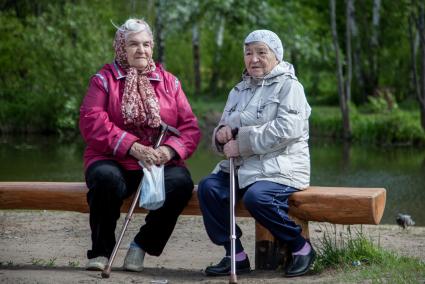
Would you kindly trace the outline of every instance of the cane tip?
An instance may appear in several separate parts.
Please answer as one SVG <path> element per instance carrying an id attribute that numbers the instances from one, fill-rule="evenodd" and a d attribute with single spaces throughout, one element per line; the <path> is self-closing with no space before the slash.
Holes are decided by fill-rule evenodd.
<path id="1" fill-rule="evenodd" d="M 104 278 L 109 278 L 110 276 L 110 274 L 104 271 L 101 273 L 101 277 Z"/>

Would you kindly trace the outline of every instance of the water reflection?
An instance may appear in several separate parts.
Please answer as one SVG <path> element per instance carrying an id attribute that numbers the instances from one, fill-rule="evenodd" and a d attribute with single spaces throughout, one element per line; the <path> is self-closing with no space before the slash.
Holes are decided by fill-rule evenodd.
<path id="1" fill-rule="evenodd" d="M 395 224 L 395 216 L 400 212 L 410 214 L 419 226 L 425 226 L 425 194 L 425 149 L 403 148 L 382 148 L 344 145 L 322 140 L 314 140 L 311 144 L 312 171 L 311 184 L 321 186 L 383 187 L 387 189 L 387 203 L 382 223 Z M 28 137 L 0 137 L 0 181 L 83 181 L 82 153 L 84 148 L 82 141 L 64 142 L 55 137 L 46 137 L 32 136 Z M 211 172 L 215 165 L 221 159 L 205 146 L 201 146 L 199 150 L 189 159 L 188 166 L 195 182 L 198 183 L 202 177 Z"/>

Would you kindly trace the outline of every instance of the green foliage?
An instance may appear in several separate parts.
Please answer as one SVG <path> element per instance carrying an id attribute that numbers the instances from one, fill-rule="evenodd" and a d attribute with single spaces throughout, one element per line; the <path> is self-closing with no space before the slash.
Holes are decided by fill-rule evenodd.
<path id="1" fill-rule="evenodd" d="M 369 108 L 371 112 L 380 113 L 385 112 L 389 110 L 388 107 L 387 101 L 384 98 L 380 97 L 375 97 L 369 96 L 368 99 L 369 102 L 367 107 Z"/>
<path id="2" fill-rule="evenodd" d="M 395 110 L 391 112 L 376 114 L 361 114 L 353 116 L 351 120 L 354 139 L 364 143 L 370 143 L 382 145 L 392 145 L 396 144 L 407 145 L 425 145 L 425 133 L 420 124 L 418 112 L 408 112 L 400 110 Z"/>
<path id="3" fill-rule="evenodd" d="M 167 69 L 179 78 L 186 93 L 190 98 L 199 100 L 200 105 L 205 98 L 219 100 L 223 103 L 232 87 L 239 81 L 244 67 L 242 52 L 242 41 L 251 30 L 264 28 L 274 30 L 282 40 L 285 48 L 284 59 L 292 63 L 312 105 L 339 105 L 329 18 L 328 1 L 292 1 L 216 0 L 194 1 L 187 0 L 169 1 L 116 1 L 110 0 L 0 1 L 0 64 L 0 132 L 78 132 L 77 127 L 79 108 L 90 78 L 103 64 L 111 62 L 114 56 L 112 45 L 115 29 L 109 21 L 120 24 L 130 17 L 144 17 L 151 25 L 155 34 L 156 20 L 161 18 L 165 43 L 165 62 Z M 397 106 L 406 99 L 413 100 L 410 68 L 411 60 L 408 32 L 408 14 L 415 11 L 415 6 L 408 0 L 382 2 L 379 32 L 379 49 L 371 49 L 370 44 L 373 0 L 355 2 L 358 35 L 353 36 L 352 46 L 358 57 L 361 70 L 353 69 L 353 102 L 366 104 L 365 113 L 352 114 L 354 138 L 360 141 L 377 141 L 385 143 L 405 143 L 405 140 L 422 141 L 423 131 L 411 134 L 419 128 L 414 120 L 419 116 L 397 112 Z M 325 108 L 323 113 L 313 110 L 311 126 L 313 135 L 338 136 L 342 133 L 339 114 Z M 195 91 L 194 66 L 192 50 L 192 28 L 196 23 L 200 29 L 201 99 L 193 98 Z M 337 2 L 337 23 L 340 36 L 341 58 L 345 62 L 345 6 Z M 360 85 L 360 78 L 370 79 L 377 84 L 372 92 L 365 92 L 366 87 Z M 217 43 L 217 32 L 224 22 L 223 44 L 220 48 Z M 391 106 L 385 92 L 376 98 L 370 96 L 376 94 L 376 90 L 390 90 Z M 372 55 L 377 55 L 377 74 L 372 72 Z M 400 125 L 395 125 L 398 119 L 406 120 Z M 213 80 L 214 74 L 218 74 L 217 80 Z M 376 114 L 375 119 L 370 113 Z"/>
<path id="4" fill-rule="evenodd" d="M 46 261 L 42 259 L 36 258 L 31 258 L 31 264 L 36 266 L 41 265 L 41 266 L 45 265 Z"/>
<path id="5" fill-rule="evenodd" d="M 395 283 L 416 283 L 417 279 L 425 278 L 425 264 L 419 260 L 412 258 L 400 256 L 392 252 L 389 252 L 378 246 L 365 236 L 363 232 L 358 230 L 352 231 L 349 225 L 346 230 L 337 231 L 335 226 L 332 231 L 327 227 L 323 228 L 323 232 L 318 249 L 318 256 L 313 268 L 316 274 L 330 268 L 344 271 L 344 281 L 356 282 L 371 281 L 374 283 L 388 282 Z"/>
<path id="6" fill-rule="evenodd" d="M 37 16 L 30 15 L 20 21 L 10 13 L 0 12 L 0 34 L 8 39 L 0 44 L 0 50 L 3 57 L 0 57 L 3 67 L 0 72 L 0 98 L 2 102 L 0 109 L 0 117 L 2 122 L 8 122 L 3 125 L 1 130 L 13 129 L 18 131 L 30 132 L 35 131 L 53 131 L 57 129 L 76 129 L 76 124 L 79 105 L 87 87 L 88 80 L 101 66 L 100 62 L 109 62 L 112 54 L 110 48 L 113 28 L 105 25 L 100 27 L 94 23 L 103 19 L 109 15 L 100 13 L 93 15 L 93 10 L 99 7 L 100 2 L 94 2 L 90 5 L 86 4 L 74 5 L 67 3 L 63 6 L 49 4 L 41 15 Z M 102 40 L 108 37 L 108 41 Z"/>
<path id="7" fill-rule="evenodd" d="M 68 264 L 70 267 L 76 268 L 80 266 L 80 265 L 79 261 L 69 261 Z"/>
<path id="8" fill-rule="evenodd" d="M 341 113 L 337 107 L 313 106 L 311 115 L 310 120 L 310 136 L 333 137 L 338 137 L 342 134 L 342 130 Z"/>
<path id="9" fill-rule="evenodd" d="M 46 266 L 51 267 L 55 266 L 55 262 L 57 258 L 55 256 L 54 258 L 50 258 L 46 263 Z"/>
<path id="10" fill-rule="evenodd" d="M 350 118 L 353 140 L 359 142 L 367 144 L 388 145 L 425 145 L 425 133 L 420 124 L 418 111 L 406 111 L 399 109 L 395 109 L 392 111 L 386 111 L 382 113 L 370 113 L 370 108 L 358 109 L 350 104 Z M 322 137 L 331 137 L 342 138 L 342 130 L 341 113 L 338 107 L 334 107 L 312 106 L 312 114 L 310 118 L 310 130 L 311 136 Z"/>
<path id="11" fill-rule="evenodd" d="M 373 113 L 384 113 L 399 109 L 398 108 L 398 105 L 393 94 L 390 90 L 379 90 L 376 96 L 369 96 L 368 98 L 368 102 L 365 106 L 365 109 Z"/>
<path id="12" fill-rule="evenodd" d="M 333 232 L 326 228 L 323 233 L 318 250 L 319 254 L 314 269 L 317 271 L 321 271 L 327 268 L 335 268 L 341 266 L 347 267 L 352 266 L 357 266 L 361 264 L 377 264 L 382 263 L 382 253 L 378 247 L 377 247 L 360 232 L 356 231 L 353 235 L 349 226 L 347 232 L 341 232 L 338 238 L 334 228 Z"/>

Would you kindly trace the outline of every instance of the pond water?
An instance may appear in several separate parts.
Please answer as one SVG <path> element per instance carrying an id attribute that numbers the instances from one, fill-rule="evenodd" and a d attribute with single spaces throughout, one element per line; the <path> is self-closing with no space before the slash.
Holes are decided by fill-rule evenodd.
<path id="1" fill-rule="evenodd" d="M 387 201 L 382 224 L 395 224 L 395 216 L 399 213 L 410 214 L 418 226 L 425 226 L 425 149 L 409 148 L 382 148 L 338 144 L 315 139 L 311 143 L 312 174 L 311 184 L 317 186 L 383 187 L 387 189 Z M 27 136 L 23 137 L 3 137 L 0 140 L 0 181 L 83 181 L 82 153 L 84 148 L 83 143 L 79 140 L 75 142 L 62 142 L 56 137 Z M 187 163 L 196 184 L 204 176 L 209 173 L 220 159 L 207 146 L 201 146 Z"/>

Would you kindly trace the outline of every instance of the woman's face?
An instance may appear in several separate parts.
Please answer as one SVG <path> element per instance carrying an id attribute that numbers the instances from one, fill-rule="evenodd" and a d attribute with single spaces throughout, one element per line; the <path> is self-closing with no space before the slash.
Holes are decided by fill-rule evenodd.
<path id="1" fill-rule="evenodd" d="M 245 49 L 244 58 L 245 66 L 249 74 L 253 77 L 263 77 L 269 73 L 278 63 L 278 61 L 273 51 L 271 51 L 269 47 L 265 44 L 261 42 L 253 42 L 245 45 Z"/>
<path id="2" fill-rule="evenodd" d="M 148 59 L 152 59 L 153 49 L 153 42 L 151 36 L 146 31 L 142 31 L 137 33 L 132 33 L 127 36 L 125 48 L 127 55 L 127 59 L 130 66 L 138 69 L 139 70 L 143 70 L 147 67 L 148 63 Z"/>

